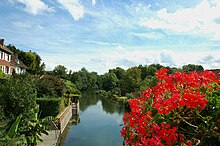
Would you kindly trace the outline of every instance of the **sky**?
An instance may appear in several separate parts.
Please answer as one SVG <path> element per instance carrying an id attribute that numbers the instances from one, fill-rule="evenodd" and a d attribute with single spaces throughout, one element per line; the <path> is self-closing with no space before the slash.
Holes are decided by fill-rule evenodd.
<path id="1" fill-rule="evenodd" d="M 155 63 L 159 63 L 165 66 L 176 67 L 181 67 L 187 64 L 200 64 L 206 69 L 213 69 L 220 68 L 220 0 L 120 0 L 0 0 L 0 38 L 5 39 L 5 44 L 11 44 L 24 51 L 32 51 L 38 53 L 46 65 L 46 70 L 53 70 L 56 65 L 63 65 L 70 70 L 77 71 L 84 67 L 88 70 L 97 72 L 102 74 L 115 67 L 121 67 L 125 69 L 142 64 L 147 65 Z"/>

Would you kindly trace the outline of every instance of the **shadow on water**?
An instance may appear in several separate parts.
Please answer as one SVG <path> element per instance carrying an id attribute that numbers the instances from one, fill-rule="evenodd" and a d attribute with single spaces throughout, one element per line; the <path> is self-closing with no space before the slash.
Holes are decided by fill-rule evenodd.
<path id="1" fill-rule="evenodd" d="M 120 131 L 121 127 L 120 126 L 123 122 L 122 117 L 125 112 L 125 108 L 111 100 L 106 98 L 102 98 L 96 95 L 94 91 L 88 91 L 90 92 L 85 92 L 80 100 L 80 113 L 79 117 L 75 116 L 72 117 L 68 126 L 65 131 L 62 135 L 61 144 L 59 145 L 70 146 L 117 146 L 122 144 L 123 140 L 120 135 Z"/>

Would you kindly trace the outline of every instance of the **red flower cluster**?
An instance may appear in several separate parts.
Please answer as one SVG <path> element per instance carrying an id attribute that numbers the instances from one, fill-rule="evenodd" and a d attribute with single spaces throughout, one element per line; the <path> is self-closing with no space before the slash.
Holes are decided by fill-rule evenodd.
<path id="1" fill-rule="evenodd" d="M 142 93 L 141 97 L 136 98 L 129 101 L 131 112 L 125 114 L 123 118 L 124 126 L 121 131 L 121 135 L 123 136 L 125 141 L 127 145 L 144 146 L 160 146 L 165 145 L 169 146 L 178 143 L 184 142 L 184 135 L 178 132 L 178 126 L 174 121 L 169 123 L 165 120 L 169 114 L 174 115 L 180 113 L 184 109 L 195 110 L 196 112 L 200 112 L 205 108 L 208 101 L 205 96 L 200 90 L 206 88 L 210 88 L 210 83 L 215 81 L 216 76 L 211 72 L 205 71 L 199 74 L 195 72 L 192 72 L 189 74 L 182 72 L 178 72 L 174 74 L 167 74 L 167 69 L 162 67 L 156 74 L 157 78 L 160 80 L 155 87 L 147 89 Z M 175 117 L 178 121 L 182 120 L 181 115 Z M 189 140 L 186 144 L 189 146 L 193 144 Z M 186 123 L 190 124 L 189 122 Z"/>

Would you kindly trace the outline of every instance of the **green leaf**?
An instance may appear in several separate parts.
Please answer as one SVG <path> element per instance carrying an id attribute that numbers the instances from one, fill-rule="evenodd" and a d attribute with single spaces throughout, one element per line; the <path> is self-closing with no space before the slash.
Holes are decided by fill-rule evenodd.
<path id="1" fill-rule="evenodd" d="M 16 135 L 19 123 L 20 123 L 22 116 L 23 115 L 19 115 L 16 119 L 14 123 L 12 125 L 7 133 L 7 135 L 11 138 L 12 138 Z"/>

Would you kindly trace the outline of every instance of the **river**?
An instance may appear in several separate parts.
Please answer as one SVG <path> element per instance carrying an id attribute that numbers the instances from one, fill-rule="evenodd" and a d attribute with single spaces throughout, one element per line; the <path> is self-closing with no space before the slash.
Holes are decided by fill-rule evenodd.
<path id="1" fill-rule="evenodd" d="M 78 120 L 76 117 L 73 117 L 72 121 L 77 119 L 77 123 L 73 123 L 69 125 L 69 126 L 65 131 L 62 137 L 61 141 L 61 145 L 68 146 L 118 146 L 122 145 L 123 141 L 123 139 L 120 134 L 120 131 L 122 127 L 119 125 L 123 124 L 122 118 L 125 111 L 125 108 L 110 100 L 106 99 L 100 98 L 92 92 L 88 92 L 90 93 L 85 93 L 81 99 L 80 100 L 80 115 Z"/>

